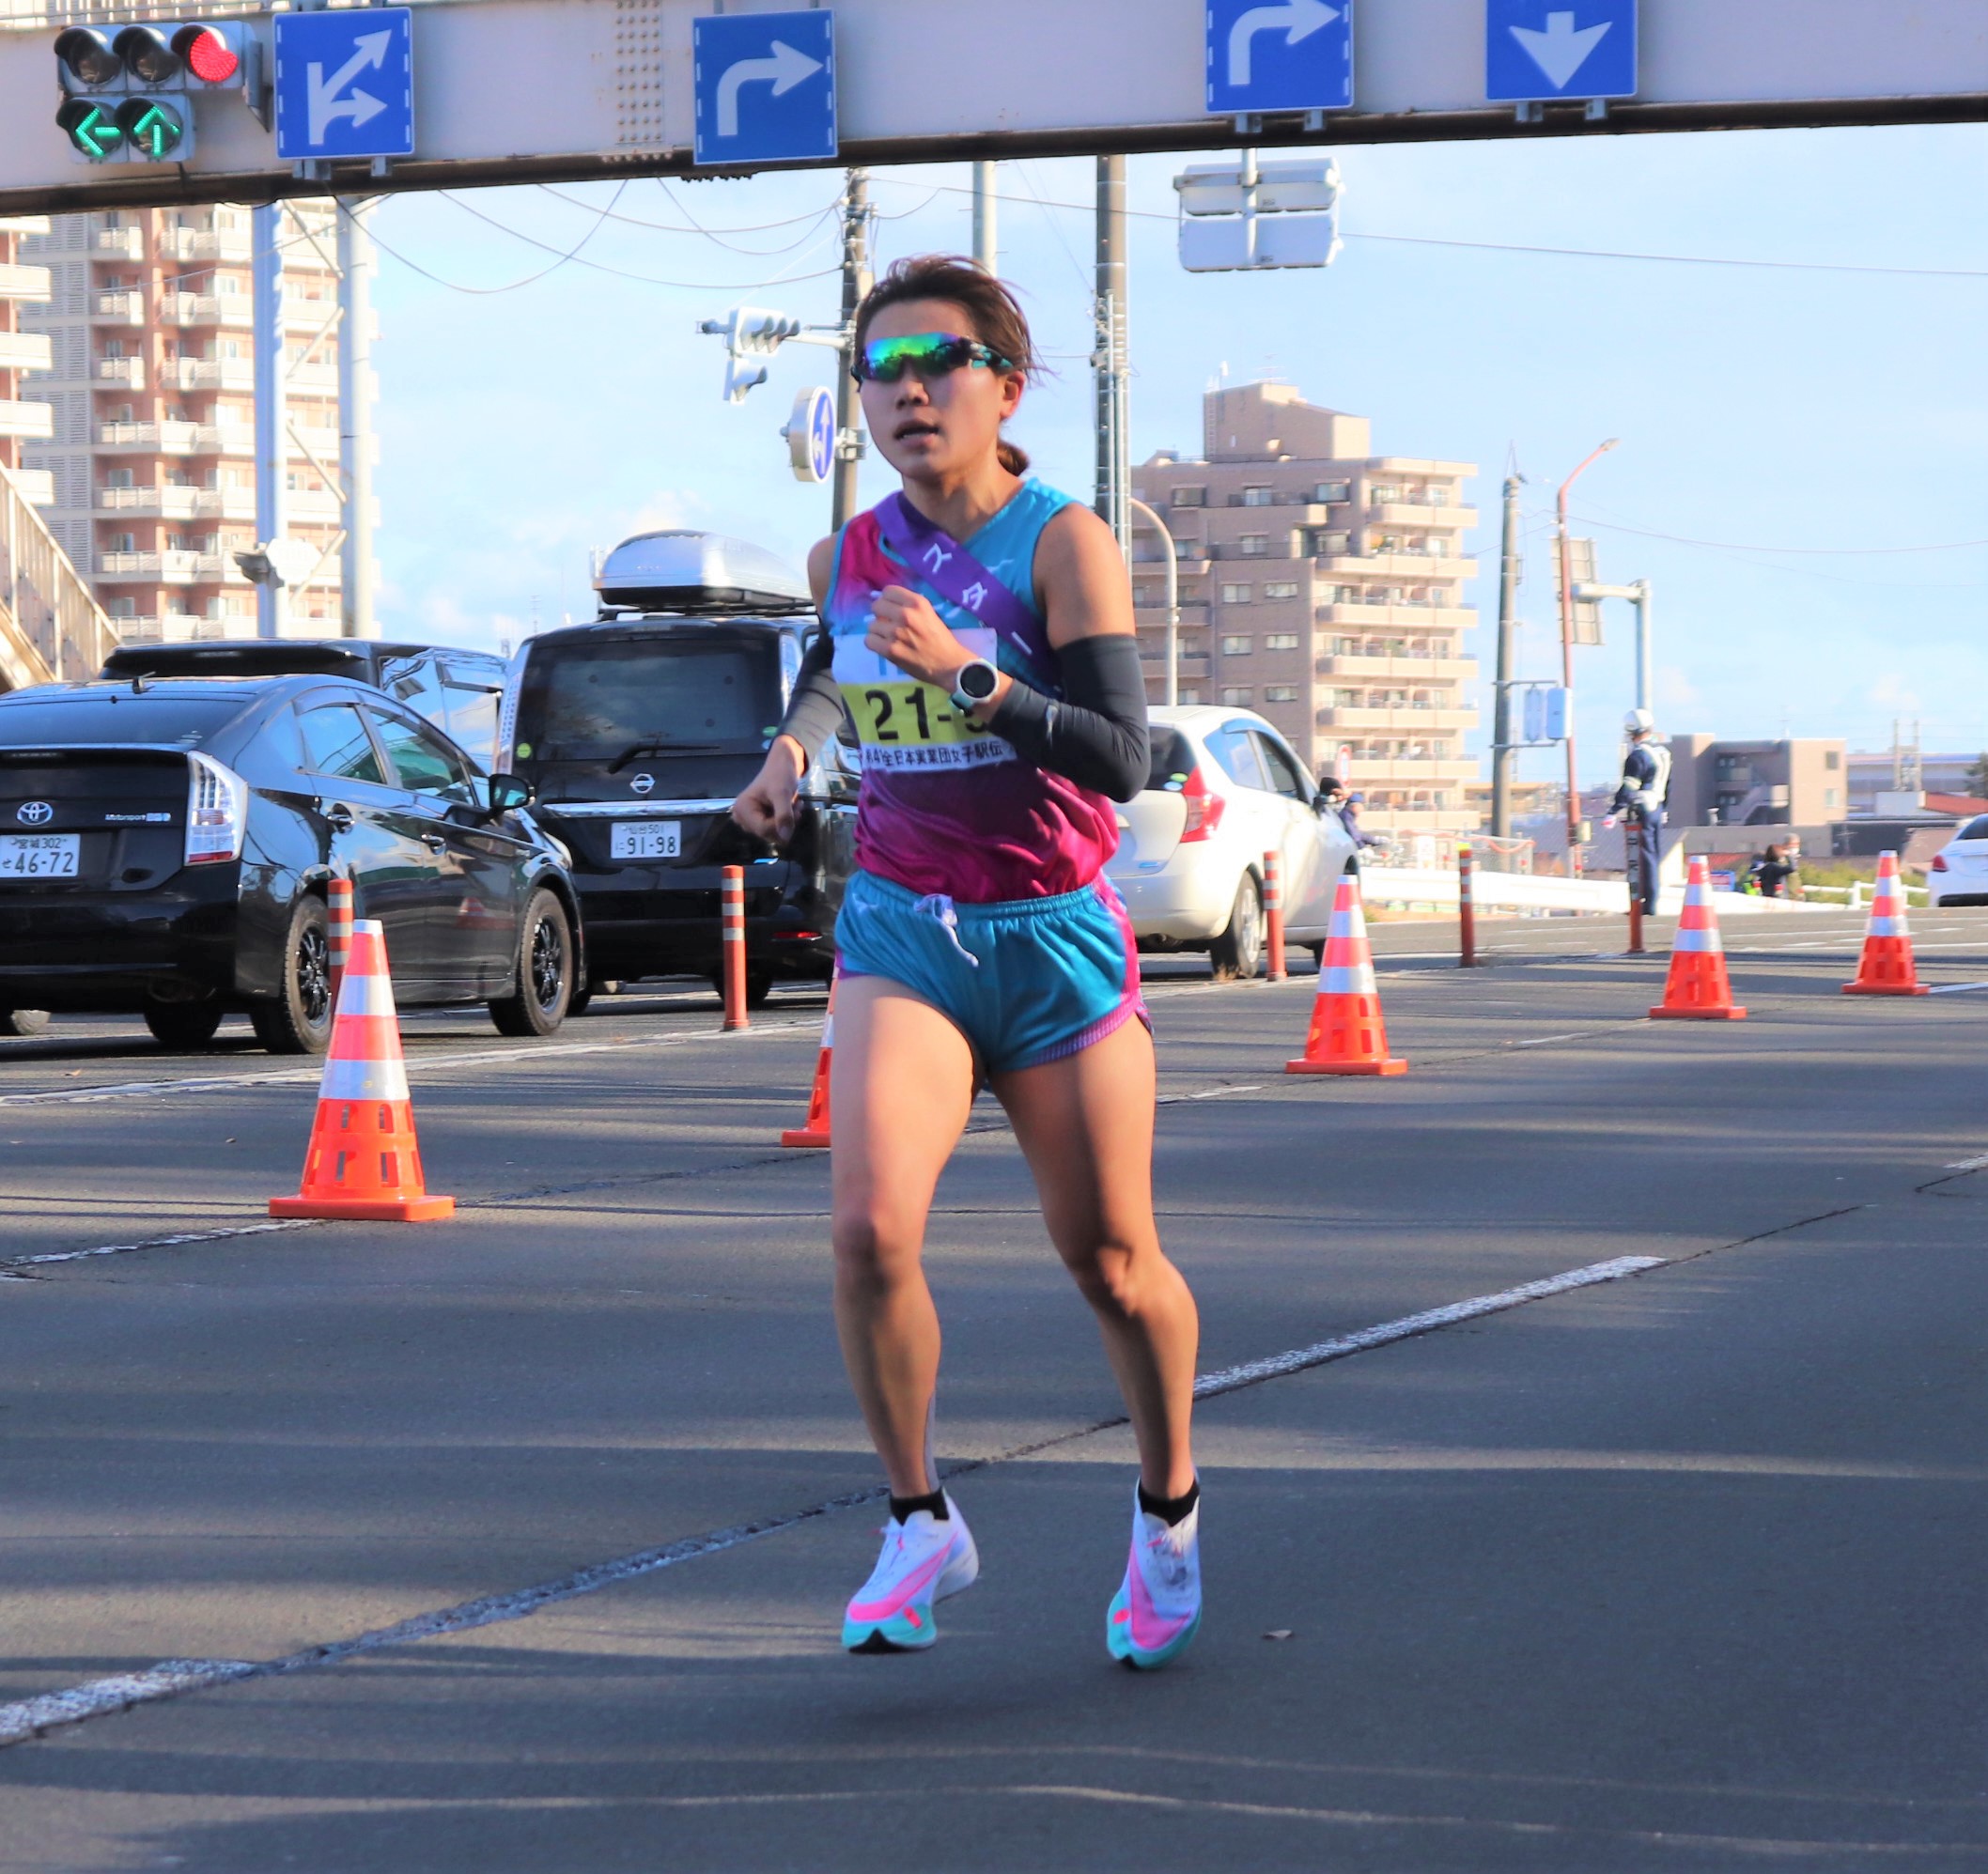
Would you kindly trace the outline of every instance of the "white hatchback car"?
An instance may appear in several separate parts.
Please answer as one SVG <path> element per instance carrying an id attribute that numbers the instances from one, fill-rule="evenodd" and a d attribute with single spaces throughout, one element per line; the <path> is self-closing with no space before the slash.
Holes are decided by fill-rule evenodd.
<path id="1" fill-rule="evenodd" d="M 1336 813 L 1318 807 L 1316 790 L 1303 764 L 1269 722 L 1250 711 L 1206 705 L 1176 705 L 1151 710 L 1152 762 L 1148 787 L 1119 810 L 1120 846 L 1106 871 L 1126 906 L 1142 951 L 1206 951 L 1218 981 L 1258 974 L 1267 928 L 1263 897 L 1263 857 L 1273 849 L 1280 854 L 1286 940 L 1322 951 L 1339 878 L 1357 847 Z"/>
<path id="2" fill-rule="evenodd" d="M 1929 861 L 1926 877 L 1929 907 L 1988 904 L 1988 815 L 1981 815 L 1963 825 L 1947 845 Z"/>

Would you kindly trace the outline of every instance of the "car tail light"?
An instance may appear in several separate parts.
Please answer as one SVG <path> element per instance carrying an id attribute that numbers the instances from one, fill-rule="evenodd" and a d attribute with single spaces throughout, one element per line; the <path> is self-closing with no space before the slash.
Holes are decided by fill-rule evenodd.
<path id="1" fill-rule="evenodd" d="M 189 752 L 190 782 L 183 860 L 188 866 L 240 860 L 243 847 L 247 789 L 241 778 L 224 765 L 199 752 Z"/>
<path id="2" fill-rule="evenodd" d="M 1208 840 L 1218 829 L 1227 803 L 1224 796 L 1208 790 L 1198 763 L 1190 771 L 1181 790 L 1187 819 L 1179 843 L 1196 843 Z"/>
<path id="3" fill-rule="evenodd" d="M 1945 855 L 1942 853 L 1934 855 L 1930 863 L 1930 870 L 1936 872 L 1946 872 L 1949 868 Z"/>

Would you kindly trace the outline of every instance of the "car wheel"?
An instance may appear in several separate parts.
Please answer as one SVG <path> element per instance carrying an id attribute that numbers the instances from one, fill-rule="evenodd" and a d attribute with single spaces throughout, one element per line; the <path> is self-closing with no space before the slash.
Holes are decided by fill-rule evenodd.
<path id="1" fill-rule="evenodd" d="M 38 1035 L 45 1031 L 49 1026 L 51 1018 L 48 1011 L 26 1009 L 0 1009 L 0 1034 L 23 1037 Z"/>
<path id="2" fill-rule="evenodd" d="M 1259 974 L 1265 945 L 1265 917 L 1261 891 L 1253 875 L 1246 873 L 1239 884 L 1228 926 L 1212 943 L 1209 952 L 1214 981 L 1251 980 Z"/>
<path id="3" fill-rule="evenodd" d="M 258 1041 L 271 1054 L 322 1054 L 329 1045 L 334 1014 L 332 1000 L 328 912 L 322 900 L 305 895 L 294 906 L 282 957 L 282 989 L 275 998 L 255 1001 L 250 1007 L 250 1019 Z"/>
<path id="4" fill-rule="evenodd" d="M 517 976 L 519 994 L 489 1002 L 490 1015 L 499 1031 L 512 1037 L 547 1036 L 556 1031 L 569 1012 L 573 998 L 574 960 L 570 926 L 566 909 L 554 893 L 540 888 L 531 895 L 520 934 Z"/>
<path id="5" fill-rule="evenodd" d="M 202 1002 L 148 1003 L 143 1015 L 150 1033 L 163 1045 L 170 1048 L 195 1048 L 210 1041 L 221 1022 L 224 1011 L 217 999 Z"/>
<path id="6" fill-rule="evenodd" d="M 574 991 L 569 998 L 567 1013 L 568 1019 L 584 1014 L 594 999 L 596 991 L 590 987 Z"/>

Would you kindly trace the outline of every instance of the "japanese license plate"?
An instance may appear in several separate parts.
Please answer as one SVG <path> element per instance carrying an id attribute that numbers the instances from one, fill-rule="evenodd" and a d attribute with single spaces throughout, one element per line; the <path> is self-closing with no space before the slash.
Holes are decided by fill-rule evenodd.
<path id="1" fill-rule="evenodd" d="M 79 875 L 80 834 L 57 835 L 0 835 L 0 877 L 70 877 Z"/>
<path id="2" fill-rule="evenodd" d="M 669 859 L 680 856 L 681 823 L 677 821 L 617 822 L 613 824 L 611 837 L 611 857 L 618 860 Z"/>

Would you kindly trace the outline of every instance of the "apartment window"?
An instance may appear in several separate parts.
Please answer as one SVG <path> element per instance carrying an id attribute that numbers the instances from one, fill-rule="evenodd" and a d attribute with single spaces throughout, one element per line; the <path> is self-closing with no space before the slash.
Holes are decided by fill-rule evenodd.
<path id="1" fill-rule="evenodd" d="M 1251 703 L 1252 691 L 1249 687 L 1226 687 L 1221 691 L 1221 701 L 1224 705 L 1233 706 L 1247 706 Z"/>
<path id="2" fill-rule="evenodd" d="M 238 275 L 221 274 L 214 278 L 214 290 L 219 296 L 235 297 L 242 295 L 242 285 Z"/>
<path id="3" fill-rule="evenodd" d="M 1370 489 L 1370 502 L 1375 504 L 1397 504 L 1402 500 L 1402 491 L 1399 487 L 1390 485 L 1373 485 Z"/>
<path id="4" fill-rule="evenodd" d="M 1299 699 L 1296 686 L 1286 685 L 1267 685 L 1265 689 L 1265 699 L 1266 703 L 1295 703 Z"/>
<path id="5" fill-rule="evenodd" d="M 1357 656 L 1360 654 L 1360 641 L 1350 637 L 1338 637 L 1331 642 L 1331 653 L 1336 656 Z"/>
<path id="6" fill-rule="evenodd" d="M 1247 635 L 1222 636 L 1221 643 L 1221 653 L 1225 656 L 1238 656 L 1249 655 L 1252 648 L 1252 639 Z"/>
<path id="7" fill-rule="evenodd" d="M 1334 706 L 1341 708 L 1356 708 L 1363 706 L 1365 700 L 1364 694 L 1361 690 L 1342 689 L 1334 691 Z"/>
<path id="8" fill-rule="evenodd" d="M 1275 492 L 1269 487 L 1245 487 L 1241 504 L 1247 507 L 1263 507 L 1272 505 Z"/>
<path id="9" fill-rule="evenodd" d="M 1347 556 L 1351 550 L 1351 535 L 1345 533 L 1314 529 L 1304 532 L 1304 550 L 1310 555 L 1332 558 Z"/>
<path id="10" fill-rule="evenodd" d="M 1225 604 L 1243 604 L 1251 602 L 1252 587 L 1246 583 L 1223 583 L 1220 587 L 1221 602 Z"/>
<path id="11" fill-rule="evenodd" d="M 1342 503 L 1350 500 L 1350 484 L 1345 481 L 1318 482 L 1313 488 L 1312 498 L 1314 503 Z"/>
<path id="12" fill-rule="evenodd" d="M 1825 790 L 1825 808 L 1835 808 L 1838 804 L 1838 789 L 1831 788 Z"/>
<path id="13" fill-rule="evenodd" d="M 105 487 L 113 488 L 130 488 L 133 487 L 133 472 L 128 468 L 115 468 L 108 471 L 105 477 Z"/>
<path id="14" fill-rule="evenodd" d="M 1205 486 L 1194 487 L 1175 487 L 1171 491 L 1171 505 L 1177 508 L 1194 508 L 1204 507 L 1207 503 L 1207 490 Z"/>
<path id="15" fill-rule="evenodd" d="M 1358 604 L 1363 602 L 1363 593 L 1360 587 L 1347 585 L 1339 585 L 1334 590 L 1334 602 L 1342 604 Z"/>
<path id="16" fill-rule="evenodd" d="M 1824 763 L 1825 770 L 1838 771 L 1841 765 L 1840 751 L 1829 750 L 1825 751 Z M 1828 797 L 1831 804 L 1834 804 L 1835 797 L 1833 791 Z"/>
<path id="17" fill-rule="evenodd" d="M 1266 635 L 1264 643 L 1266 650 L 1297 650 L 1299 646 L 1299 636 L 1295 633 L 1270 633 Z"/>
<path id="18" fill-rule="evenodd" d="M 1267 557 L 1269 550 L 1269 539 L 1266 534 L 1243 534 L 1238 541 L 1238 551 L 1241 557 Z"/>
<path id="19" fill-rule="evenodd" d="M 133 596 L 118 596 L 111 599 L 105 609 L 112 617 L 129 618 L 136 616 L 136 602 Z"/>
<path id="20" fill-rule="evenodd" d="M 1450 503 L 1451 490 L 1448 487 L 1432 485 L 1422 491 L 1421 499 L 1425 504 L 1437 507 L 1447 506 Z"/>
<path id="21" fill-rule="evenodd" d="M 135 537 L 131 532 L 113 534 L 109 536 L 107 550 L 114 552 L 128 553 L 135 551 Z"/>
<path id="22" fill-rule="evenodd" d="M 1282 600 L 1297 599 L 1300 591 L 1296 581 L 1274 581 L 1264 584 L 1263 595 L 1266 600 Z"/>
<path id="23" fill-rule="evenodd" d="M 1185 705 L 1198 705 L 1202 703 L 1203 697 L 1198 688 L 1184 688 L 1179 690 L 1180 702 Z"/>

